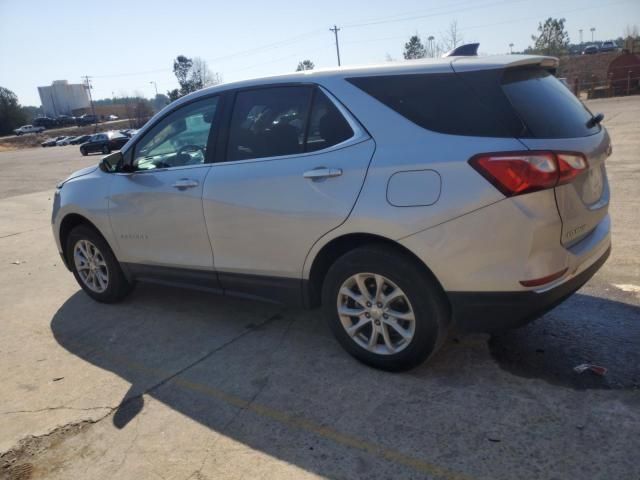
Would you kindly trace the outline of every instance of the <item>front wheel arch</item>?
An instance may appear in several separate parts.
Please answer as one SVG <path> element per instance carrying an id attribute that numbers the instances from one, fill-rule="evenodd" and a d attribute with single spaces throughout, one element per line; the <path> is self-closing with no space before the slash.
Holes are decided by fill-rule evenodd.
<path id="1" fill-rule="evenodd" d="M 60 246 L 61 246 L 66 267 L 70 270 L 70 259 L 66 258 L 66 248 L 69 235 L 74 228 L 80 225 L 84 225 L 93 230 L 102 237 L 102 238 L 113 251 L 112 247 L 99 229 L 87 218 L 79 214 L 71 213 L 64 217 L 60 224 L 59 232 Z"/>

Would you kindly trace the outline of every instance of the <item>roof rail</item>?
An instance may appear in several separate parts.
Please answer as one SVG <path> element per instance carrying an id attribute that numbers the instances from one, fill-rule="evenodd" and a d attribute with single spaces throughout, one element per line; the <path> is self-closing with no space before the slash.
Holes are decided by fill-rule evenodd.
<path id="1" fill-rule="evenodd" d="M 447 57 L 458 56 L 477 56 L 478 54 L 479 43 L 470 43 L 468 44 L 464 44 L 453 49 L 442 55 L 443 58 Z"/>

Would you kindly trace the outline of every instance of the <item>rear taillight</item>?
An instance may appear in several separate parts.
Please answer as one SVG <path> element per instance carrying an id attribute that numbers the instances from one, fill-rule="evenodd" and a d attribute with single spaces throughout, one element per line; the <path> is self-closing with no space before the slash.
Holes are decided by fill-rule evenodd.
<path id="1" fill-rule="evenodd" d="M 584 156 L 579 154 L 559 153 L 556 156 L 559 168 L 559 176 L 558 185 L 566 184 L 570 182 L 581 173 L 587 170 L 588 166 L 587 162 Z"/>
<path id="2" fill-rule="evenodd" d="M 513 196 L 546 189 L 570 182 L 589 167 L 583 154 L 570 153 L 540 152 L 527 151 L 529 152 L 518 152 L 478 155 L 470 159 L 469 164 L 506 196 Z"/>

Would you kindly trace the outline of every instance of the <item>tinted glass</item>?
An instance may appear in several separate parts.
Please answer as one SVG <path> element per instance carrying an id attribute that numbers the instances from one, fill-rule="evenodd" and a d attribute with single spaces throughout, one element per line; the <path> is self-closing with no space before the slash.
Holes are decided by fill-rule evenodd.
<path id="1" fill-rule="evenodd" d="M 539 69 L 515 69 L 504 72 L 502 84 L 502 89 L 534 138 L 567 138 L 587 136 L 599 132 L 601 128 L 597 125 L 588 129 L 587 124 L 592 115 L 570 90 L 552 75 L 546 71 Z"/>
<path id="2" fill-rule="evenodd" d="M 305 130 L 312 88 L 308 87 L 273 87 L 239 92 L 236 97 L 229 133 L 227 155 L 229 161 L 297 154 L 303 152 Z"/>
<path id="3" fill-rule="evenodd" d="M 212 97 L 194 102 L 179 108 L 160 121 L 142 137 L 135 147 L 133 166 L 139 170 L 146 170 L 200 164 L 205 162 L 207 142 L 218 104 L 218 97 Z"/>
<path id="4" fill-rule="evenodd" d="M 314 96 L 307 136 L 306 151 L 309 152 L 324 149 L 340 143 L 352 137 L 354 133 L 346 120 L 333 103 L 320 89 L 316 89 Z"/>
<path id="5" fill-rule="evenodd" d="M 419 126 L 437 132 L 458 135 L 500 137 L 522 136 L 525 132 L 521 121 L 514 113 L 499 88 L 499 78 L 495 72 L 477 74 L 417 74 L 350 78 L 350 82 Z M 479 84 L 478 92 L 471 86 L 475 83 Z"/>

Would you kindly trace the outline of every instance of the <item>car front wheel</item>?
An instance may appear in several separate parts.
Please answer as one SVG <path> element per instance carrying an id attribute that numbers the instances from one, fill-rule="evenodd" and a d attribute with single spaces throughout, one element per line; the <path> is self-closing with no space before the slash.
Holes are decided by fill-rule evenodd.
<path id="1" fill-rule="evenodd" d="M 83 156 L 87 156 L 87 152 L 85 148 L 80 148 L 80 151 Z"/>
<path id="2" fill-rule="evenodd" d="M 109 146 L 105 145 L 102 148 L 102 153 L 104 154 L 108 154 L 110 153 L 110 149 Z"/>
<path id="3" fill-rule="evenodd" d="M 329 325 L 337 339 L 348 352 L 363 363 L 379 369 L 394 371 L 409 369 L 425 361 L 437 351 L 446 337 L 449 324 L 449 308 L 441 288 L 435 279 L 410 256 L 382 245 L 373 245 L 356 249 L 339 258 L 329 270 L 323 284 L 322 303 Z"/>
<path id="4" fill-rule="evenodd" d="M 66 259 L 78 283 L 85 292 L 95 300 L 104 303 L 113 303 L 119 301 L 131 292 L 133 286 L 126 278 L 118 262 L 106 241 L 94 229 L 84 225 L 80 225 L 71 231 L 67 240 L 66 251 Z"/>

